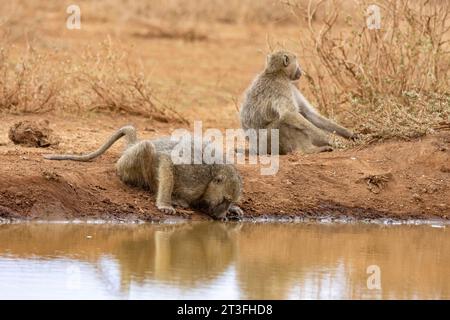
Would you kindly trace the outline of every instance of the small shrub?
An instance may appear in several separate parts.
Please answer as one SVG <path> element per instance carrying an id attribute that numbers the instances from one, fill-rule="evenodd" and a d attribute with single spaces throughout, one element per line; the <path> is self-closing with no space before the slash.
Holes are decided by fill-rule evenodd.
<path id="1" fill-rule="evenodd" d="M 322 1 L 308 8 L 309 41 L 301 43 L 303 48 L 316 58 L 309 61 L 306 69 L 311 91 L 321 111 L 327 114 L 334 114 L 339 105 L 340 110 L 348 115 L 346 121 L 355 124 L 358 130 L 366 135 L 367 141 L 375 141 L 394 137 L 406 139 L 423 135 L 441 127 L 444 123 L 449 123 L 450 111 L 450 49 L 448 36 L 450 29 L 450 1 L 416 1 L 400 0 L 396 1 L 382 0 L 377 2 L 381 9 L 381 30 L 369 30 L 366 23 L 367 9 L 372 2 L 364 0 L 359 2 L 354 12 L 339 20 L 346 12 L 338 9 L 336 1 Z M 313 22 L 313 15 L 319 6 L 327 5 L 326 13 L 321 21 Z"/>

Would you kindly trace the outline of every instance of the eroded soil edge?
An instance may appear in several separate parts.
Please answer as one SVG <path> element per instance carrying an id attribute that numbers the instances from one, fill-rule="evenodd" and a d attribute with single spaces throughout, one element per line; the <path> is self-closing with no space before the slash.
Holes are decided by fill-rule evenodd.
<path id="1" fill-rule="evenodd" d="M 244 179 L 244 192 L 240 205 L 244 210 L 246 219 L 303 217 L 315 219 L 319 217 L 365 219 L 391 218 L 400 220 L 417 219 L 450 219 L 450 134 L 448 131 L 410 142 L 388 142 L 362 148 L 308 156 L 292 155 L 280 157 L 280 171 L 275 176 L 260 176 L 260 167 L 248 165 L 238 167 Z M 52 150 L 20 147 L 7 143 L 0 147 L 0 220 L 50 220 L 99 219 L 109 221 L 162 221 L 172 217 L 161 214 L 155 208 L 153 195 L 145 191 L 130 187 L 121 183 L 115 173 L 114 164 L 121 150 L 116 149 L 93 162 L 86 163 L 45 161 L 41 154 L 65 150 L 64 145 Z M 178 209 L 177 217 L 194 220 L 209 219 L 206 215 L 193 211 Z M 86 151 L 86 146 L 73 146 L 75 152 Z M 94 136 L 92 146 L 98 142 Z M 100 133 L 99 142 L 104 137 Z"/>

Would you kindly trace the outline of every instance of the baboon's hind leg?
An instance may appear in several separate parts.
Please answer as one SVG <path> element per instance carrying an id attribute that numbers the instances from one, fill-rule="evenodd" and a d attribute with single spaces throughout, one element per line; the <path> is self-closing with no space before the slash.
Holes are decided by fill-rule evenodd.
<path id="1" fill-rule="evenodd" d="M 117 171 L 120 178 L 125 183 L 145 188 L 151 188 L 154 177 L 153 168 L 156 164 L 155 150 L 153 144 L 149 141 L 142 141 L 129 147 L 120 158 L 116 165 Z"/>
<path id="2" fill-rule="evenodd" d="M 301 115 L 297 113 L 287 113 L 279 120 L 280 140 L 280 153 L 288 153 L 298 151 L 307 154 L 323 152 L 328 152 L 333 150 L 325 133 L 323 132 L 312 124 Z"/>
<path id="3" fill-rule="evenodd" d="M 334 149 L 330 146 L 316 146 L 312 145 L 306 148 L 305 148 L 303 152 L 306 154 L 311 154 L 325 152 L 332 152 L 333 150 Z"/>

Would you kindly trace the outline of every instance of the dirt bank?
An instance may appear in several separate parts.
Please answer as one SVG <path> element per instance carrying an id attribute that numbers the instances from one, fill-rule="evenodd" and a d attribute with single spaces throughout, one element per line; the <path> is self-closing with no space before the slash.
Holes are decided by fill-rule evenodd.
<path id="1" fill-rule="evenodd" d="M 450 218 L 450 131 L 441 131 L 435 135 L 409 142 L 388 142 L 361 149 L 338 150 L 331 153 L 304 156 L 292 155 L 281 157 L 279 173 L 273 176 L 260 176 L 258 166 L 246 165 L 238 167 L 244 179 L 244 193 L 240 204 L 244 210 L 246 218 L 255 218 L 267 216 L 288 217 L 330 217 L 419 219 Z M 153 221 L 169 218 L 155 210 L 153 194 L 121 184 L 115 173 L 114 164 L 122 147 L 120 143 L 104 156 L 93 162 L 86 163 L 68 162 L 53 162 L 42 159 L 42 154 L 54 152 L 85 152 L 95 148 L 116 128 L 126 123 L 137 125 L 142 137 L 151 137 L 166 134 L 172 129 L 167 125 L 160 126 L 152 124 L 151 129 L 145 120 L 130 118 L 117 119 L 100 116 L 94 119 L 60 118 L 50 117 L 51 126 L 62 138 L 61 143 L 51 149 L 16 146 L 7 139 L 8 126 L 27 117 L 5 116 L 0 133 L 0 218 L 57 220 L 76 219 L 138 220 Z M 204 214 L 187 210 L 178 210 L 177 216 L 189 219 L 209 219 Z"/>

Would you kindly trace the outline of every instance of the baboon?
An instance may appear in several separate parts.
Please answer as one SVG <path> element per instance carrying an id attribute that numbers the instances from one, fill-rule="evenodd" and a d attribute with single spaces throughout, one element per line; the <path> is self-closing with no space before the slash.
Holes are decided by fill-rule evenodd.
<path id="1" fill-rule="evenodd" d="M 268 129 L 268 146 L 270 146 L 270 129 L 279 129 L 279 154 L 286 154 L 297 150 L 306 153 L 312 153 L 328 151 L 332 151 L 331 143 L 323 130 L 334 133 L 348 139 L 354 139 L 355 135 L 345 128 L 320 115 L 295 86 L 294 82 L 300 79 L 302 73 L 295 54 L 285 51 L 278 51 L 268 56 L 266 66 L 263 72 L 258 75 L 246 92 L 243 101 L 240 112 L 241 125 L 244 130 L 253 129 Z"/>
<path id="2" fill-rule="evenodd" d="M 121 137 L 125 137 L 127 144 L 126 148 L 116 164 L 117 173 L 121 180 L 127 184 L 148 189 L 156 193 L 156 207 L 165 214 L 174 214 L 176 211 L 173 205 L 184 207 L 192 207 L 207 213 L 214 218 L 223 220 L 227 218 L 227 212 L 239 217 L 244 213 L 235 203 L 239 200 L 242 189 L 242 180 L 236 168 L 230 164 L 207 164 L 203 162 L 199 164 L 174 164 L 171 158 L 171 152 L 179 142 L 173 141 L 168 137 L 151 140 L 138 141 L 136 131 L 133 126 L 125 126 L 114 133 L 104 145 L 94 152 L 84 155 L 45 155 L 44 158 L 51 160 L 89 161 L 99 156 L 105 152 Z M 190 146 L 194 152 L 194 142 Z"/>

